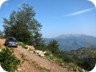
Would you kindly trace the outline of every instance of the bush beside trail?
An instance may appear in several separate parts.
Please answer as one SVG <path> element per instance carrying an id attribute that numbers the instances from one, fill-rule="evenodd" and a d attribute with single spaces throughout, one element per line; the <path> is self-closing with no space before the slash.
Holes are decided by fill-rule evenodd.
<path id="1" fill-rule="evenodd" d="M 15 57 L 15 55 L 13 55 L 13 50 L 7 47 L 4 49 L 3 48 L 1 52 L 0 53 L 0 63 L 4 70 L 8 71 L 9 72 L 13 72 L 18 68 L 16 67 L 20 64 L 20 60 Z"/>

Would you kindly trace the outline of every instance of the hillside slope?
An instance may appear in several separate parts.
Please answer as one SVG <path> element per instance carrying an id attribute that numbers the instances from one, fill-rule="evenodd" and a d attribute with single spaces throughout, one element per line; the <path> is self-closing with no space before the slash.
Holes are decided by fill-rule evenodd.
<path id="1" fill-rule="evenodd" d="M 49 60 L 45 57 L 41 57 L 34 53 L 32 53 L 26 49 L 25 49 L 20 46 L 17 47 L 19 48 L 14 48 L 14 53 L 17 58 L 19 58 L 22 62 L 22 63 L 19 67 L 18 71 L 15 72 L 72 72 L 74 71 L 69 71 L 68 68 L 64 68 L 60 66 L 56 63 Z M 1 47 L 0 48 L 4 47 L 2 48 L 6 47 L 4 46 L 4 42 L 5 40 L 4 39 L 0 39 L 0 45 Z"/>
<path id="2" fill-rule="evenodd" d="M 95 67 L 96 61 L 96 48 L 81 48 L 77 50 L 71 50 L 73 51 L 66 52 L 68 56 L 72 58 L 73 60 L 74 58 L 75 63 L 79 64 L 77 65 L 88 71 L 90 71 Z"/>

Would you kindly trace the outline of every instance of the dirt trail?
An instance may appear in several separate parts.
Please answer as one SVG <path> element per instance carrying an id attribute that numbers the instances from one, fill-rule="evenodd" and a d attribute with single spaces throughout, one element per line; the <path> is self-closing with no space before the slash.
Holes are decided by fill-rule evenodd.
<path id="1" fill-rule="evenodd" d="M 0 49 L 3 48 L 5 48 L 4 43 L 5 43 L 5 39 L 0 39 Z"/>
<path id="2" fill-rule="evenodd" d="M 22 56 L 22 55 L 26 56 L 26 60 L 21 64 L 21 69 L 23 70 L 18 72 L 73 72 L 71 71 L 70 71 L 66 68 L 64 68 L 55 63 L 48 60 L 47 58 L 43 57 L 43 58 L 34 53 L 32 53 L 26 49 L 25 49 L 20 46 L 17 47 L 19 48 L 14 48 L 14 52 L 15 56 L 21 60 L 22 61 L 23 61 Z M 0 39 L 0 46 L 1 44 L 3 48 L 5 46 L 3 45 L 5 40 L 4 39 Z"/>
<path id="3" fill-rule="evenodd" d="M 23 48 L 19 47 L 17 50 L 21 53 L 22 53 L 27 56 L 27 58 L 31 60 L 31 61 L 35 61 L 37 63 L 41 66 L 44 67 L 52 72 L 67 72 L 71 72 L 67 70 L 69 69 L 65 68 L 64 68 L 54 63 L 53 63 L 46 58 L 39 57 L 37 54 L 32 54 L 27 50 Z"/>

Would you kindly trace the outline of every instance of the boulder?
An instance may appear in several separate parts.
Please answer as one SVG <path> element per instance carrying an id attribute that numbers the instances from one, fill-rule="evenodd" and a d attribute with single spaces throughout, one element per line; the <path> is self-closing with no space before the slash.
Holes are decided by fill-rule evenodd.
<path id="1" fill-rule="evenodd" d="M 35 51 L 33 50 L 35 50 L 34 46 L 28 45 L 24 46 L 29 50 Z"/>
<path id="2" fill-rule="evenodd" d="M 44 55 L 46 52 L 45 50 L 44 52 L 40 50 L 35 50 L 35 53 L 42 57 L 46 56 Z"/>

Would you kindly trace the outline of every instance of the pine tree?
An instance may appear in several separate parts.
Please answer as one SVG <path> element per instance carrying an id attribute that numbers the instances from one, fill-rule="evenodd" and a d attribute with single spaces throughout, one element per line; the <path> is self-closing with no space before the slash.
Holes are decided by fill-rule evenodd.
<path id="1" fill-rule="evenodd" d="M 56 40 L 52 40 L 48 45 L 48 50 L 50 51 L 55 55 L 57 55 L 59 52 L 59 45 L 57 41 Z"/>

